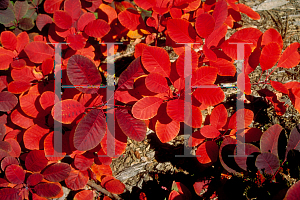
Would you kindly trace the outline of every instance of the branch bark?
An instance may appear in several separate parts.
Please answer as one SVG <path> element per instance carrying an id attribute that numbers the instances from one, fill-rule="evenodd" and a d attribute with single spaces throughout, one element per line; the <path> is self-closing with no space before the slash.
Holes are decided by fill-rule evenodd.
<path id="1" fill-rule="evenodd" d="M 101 186 L 97 184 L 91 180 L 89 180 L 87 184 L 88 185 L 93 188 L 109 197 L 113 199 L 120 200 L 122 200 L 122 198 L 115 194 L 113 194 L 109 192 Z"/>

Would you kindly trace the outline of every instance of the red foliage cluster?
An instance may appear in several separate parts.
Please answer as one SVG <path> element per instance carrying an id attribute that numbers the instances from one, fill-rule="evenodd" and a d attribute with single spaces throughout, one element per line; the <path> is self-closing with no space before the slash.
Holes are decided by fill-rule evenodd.
<path id="1" fill-rule="evenodd" d="M 110 165 L 113 158 L 124 153 L 127 143 L 127 137 L 140 142 L 146 137 L 147 128 L 154 130 L 160 141 L 164 143 L 172 140 L 180 133 L 180 127 L 186 124 L 196 130 L 188 141 L 190 146 L 198 146 L 197 152 L 199 163 L 211 165 L 219 159 L 226 170 L 233 173 L 237 171 L 228 167 L 221 154 L 223 147 L 234 143 L 238 149 L 241 144 L 235 139 L 235 134 L 245 137 L 244 151 L 248 155 L 257 152 L 261 153 L 255 161 L 258 169 L 273 175 L 279 167 L 277 151 L 274 145 L 282 128 L 276 124 L 263 134 L 259 129 L 249 128 L 254 116 L 253 112 L 247 109 L 239 110 L 229 117 L 226 109 L 222 103 L 225 97 L 223 90 L 215 84 L 218 76 L 235 76 L 236 70 L 234 62 L 237 58 L 237 48 L 232 43 L 245 43 L 245 53 L 244 68 L 237 78 L 237 87 L 246 94 L 251 95 L 251 83 L 248 75 L 260 65 L 263 71 L 270 69 L 277 63 L 276 68 L 293 68 L 300 62 L 299 43 L 293 43 L 282 52 L 283 42 L 279 33 L 274 29 L 270 29 L 263 33 L 255 28 L 241 28 L 225 41 L 226 29 L 238 27 L 243 13 L 256 20 L 261 18 L 251 8 L 234 0 L 207 0 L 203 2 L 199 0 L 135 0 L 133 4 L 127 1 L 99 0 L 45 0 L 43 4 L 39 1 L 34 0 L 30 3 L 10 2 L 5 12 L 9 13 L 12 21 L 0 17 L 0 22 L 7 27 L 16 26 L 15 33 L 6 30 L 1 33 L 0 64 L 0 152 L 1 168 L 5 173 L 5 177 L 0 179 L 0 199 L 34 199 L 57 198 L 63 195 L 60 182 L 64 180 L 67 187 L 73 190 L 83 189 L 90 179 L 101 182 L 101 186 L 111 193 L 120 194 L 124 191 L 124 184 L 113 177 Z M 100 86 L 105 83 L 106 67 L 102 63 L 106 58 L 110 49 L 106 50 L 106 43 L 117 42 L 123 39 L 140 39 L 140 43 L 135 46 L 135 60 L 120 74 L 113 101 L 108 101 L 105 89 L 91 86 Z M 281 83 L 276 81 L 269 82 L 275 90 L 288 96 L 296 109 L 300 111 L 300 82 Z M 277 115 L 283 115 L 286 110 L 285 104 L 279 101 L 274 93 L 266 89 L 259 92 L 274 105 Z M 62 45 L 62 66 L 55 66 L 56 52 L 55 43 L 67 43 Z M 185 102 L 185 80 L 191 77 L 191 91 L 192 103 Z M 76 194 L 75 199 L 93 199 L 94 195 L 93 191 L 81 191 Z M 175 62 L 171 62 L 164 46 L 171 46 L 179 58 Z M 178 184 L 168 199 L 173 199 L 183 193 L 185 189 Z M 241 170 L 247 170 L 246 157 L 234 159 Z M 57 82 L 74 88 L 64 88 L 62 94 L 55 94 L 54 88 Z M 244 127 L 237 128 L 236 120 L 242 113 L 245 117 Z M 54 138 L 62 138 L 62 152 L 56 151 Z M 214 106 L 211 114 L 203 121 L 201 111 Z M 30 30 L 30 19 L 40 32 L 27 33 L 20 30 Z M 108 118 L 115 119 L 115 128 L 109 127 L 106 122 Z M 62 124 L 63 132 L 58 132 L 53 125 L 58 122 Z M 189 66 L 190 72 L 185 71 L 187 55 L 191 55 Z M 65 163 L 62 159 L 66 156 L 72 157 L 73 163 Z M 249 142 L 262 140 L 260 149 Z M 293 139 L 287 150 L 296 149 Z M 39 5 L 43 5 L 44 12 L 37 15 Z M 158 40 L 165 38 L 165 44 L 159 47 Z M 58 73 L 62 73 L 62 80 L 54 80 Z M 224 140 L 219 148 L 216 141 L 220 139 Z M 107 140 L 114 135 L 113 141 Z M 114 51 L 119 51 L 116 44 Z M 187 48 L 184 43 L 190 43 Z M 201 188 L 196 183 L 195 188 Z M 33 13 L 30 18 L 28 12 Z M 199 189 L 195 192 L 200 195 Z"/>

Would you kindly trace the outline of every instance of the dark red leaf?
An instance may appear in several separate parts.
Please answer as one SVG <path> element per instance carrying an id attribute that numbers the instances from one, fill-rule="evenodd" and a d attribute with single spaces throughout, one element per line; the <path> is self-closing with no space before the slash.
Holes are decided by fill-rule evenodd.
<path id="1" fill-rule="evenodd" d="M 57 10 L 59 10 L 60 6 L 60 5 L 63 0 L 45 0 L 44 4 L 44 8 L 45 12 L 49 13 L 53 13 Z"/>
<path id="2" fill-rule="evenodd" d="M 292 149 L 294 149 L 300 151 L 300 132 L 298 131 L 300 127 L 300 125 L 297 125 L 297 127 L 294 127 L 291 132 L 289 136 L 289 140 L 288 141 L 286 150 L 285 155 L 285 161 L 287 158 L 288 152 Z"/>
<path id="3" fill-rule="evenodd" d="M 237 144 L 235 151 L 235 158 L 234 156 L 235 161 L 240 168 L 246 171 L 247 171 L 247 157 L 244 155 L 250 155 L 255 152 L 259 153 L 260 152 L 259 148 L 252 144 L 251 144 L 245 143 L 247 144 Z"/>
<path id="4" fill-rule="evenodd" d="M 12 157 L 19 157 L 21 153 L 21 149 L 20 145 L 17 140 L 11 138 L 7 139 L 6 137 L 5 141 L 9 143 L 11 145 L 12 149 L 9 153 Z"/>
<path id="5" fill-rule="evenodd" d="M 19 196 L 19 190 L 15 188 L 2 188 L 1 190 L 0 188 L 0 192 L 1 200 L 22 200 L 21 196 Z"/>
<path id="6" fill-rule="evenodd" d="M 54 139 L 54 135 L 55 133 L 57 138 L 56 141 L 59 140 L 65 141 L 63 140 L 67 138 L 63 138 L 63 136 L 66 137 L 68 136 L 66 134 L 62 136 L 62 135 L 60 132 L 56 131 L 52 131 L 45 137 L 44 142 L 44 149 L 45 157 L 50 161 L 58 161 L 64 158 L 66 154 L 64 151 L 65 151 L 64 147 L 67 147 L 63 145 L 62 148 L 61 146 L 63 152 L 60 152 L 60 147 L 55 147 Z M 60 144 L 60 142 L 59 142 L 55 144 Z"/>
<path id="7" fill-rule="evenodd" d="M 25 178 L 25 172 L 22 167 L 19 167 L 21 166 L 14 164 L 10 164 L 12 165 L 7 166 L 5 170 L 5 175 L 8 181 L 9 181 L 14 184 L 22 184 L 24 182 Z"/>
<path id="8" fill-rule="evenodd" d="M 39 30 L 42 31 L 43 27 L 47 24 L 51 24 L 53 22 L 51 17 L 49 15 L 45 14 L 39 14 L 37 17 L 36 21 L 36 25 Z"/>
<path id="9" fill-rule="evenodd" d="M 197 146 L 203 142 L 203 140 L 204 142 L 206 138 L 202 135 L 201 136 L 200 130 L 194 132 L 193 131 L 192 136 L 189 137 L 188 146 L 191 147 Z"/>
<path id="10" fill-rule="evenodd" d="M 21 69 L 25 67 L 26 65 L 26 63 L 24 59 L 19 59 L 17 60 L 13 60 L 15 61 L 11 62 L 11 67 L 15 69 Z"/>
<path id="11" fill-rule="evenodd" d="M 116 118 L 119 125 L 121 129 L 124 133 L 126 135 L 130 138 L 137 141 L 141 141 L 145 139 L 146 135 L 147 128 L 145 122 L 141 120 L 133 118 L 128 112 L 127 110 L 116 110 Z"/>
<path id="12" fill-rule="evenodd" d="M 26 169 L 34 172 L 38 172 L 44 169 L 47 165 L 48 164 L 48 160 L 46 159 L 45 154 L 43 150 L 33 150 L 29 152 L 26 157 L 25 162 Z"/>
<path id="13" fill-rule="evenodd" d="M 18 21 L 24 17 L 28 10 L 29 6 L 27 2 L 25 1 L 16 1 L 14 5 L 14 9 L 16 20 Z"/>
<path id="14" fill-rule="evenodd" d="M 7 112 L 13 109 L 18 103 L 18 98 L 13 94 L 7 91 L 5 91 L 0 93 L 0 111 L 5 112 Z"/>
<path id="15" fill-rule="evenodd" d="M 74 140 L 74 147 L 79 150 L 82 151 L 86 151 L 92 149 L 98 145 L 100 143 L 104 136 L 106 131 L 106 118 L 102 110 L 91 110 L 79 123 L 75 131 Z"/>
<path id="16" fill-rule="evenodd" d="M 102 81 L 101 75 L 100 74 L 98 70 L 93 61 L 89 59 L 90 58 L 80 55 L 73 55 L 68 61 L 67 74 L 70 81 L 81 92 L 90 94 L 97 93 L 98 89 L 99 88 L 95 87 L 90 88 L 87 86 L 100 86 Z"/>
<path id="17" fill-rule="evenodd" d="M 15 158 L 11 156 L 6 156 L 8 157 L 3 158 L 1 162 L 1 168 L 4 172 L 6 168 L 6 167 L 12 164 L 19 165 L 19 163 L 16 158 Z M 0 186 L 1 188 L 1 183 Z"/>
<path id="18" fill-rule="evenodd" d="M 42 174 L 46 180 L 53 182 L 60 182 L 66 179 L 69 175 L 71 171 L 71 166 L 70 168 L 69 164 L 63 163 L 55 163 L 55 164 L 48 166 L 47 167 L 43 172 Z"/>
<path id="19" fill-rule="evenodd" d="M 24 144 L 27 149 L 34 150 L 38 150 L 43 148 L 43 142 L 42 138 L 44 138 L 47 133 L 49 133 L 50 130 L 48 128 L 39 126 L 38 124 L 35 124 L 25 131 L 23 138 Z"/>
<path id="20" fill-rule="evenodd" d="M 64 10 L 71 16 L 72 20 L 73 23 L 78 20 L 81 14 L 81 4 L 80 0 L 66 0 L 64 3 Z"/>
<path id="21" fill-rule="evenodd" d="M 86 170 L 91 167 L 94 162 L 94 158 L 91 156 L 87 154 L 88 155 L 84 154 L 77 154 L 74 159 L 74 164 L 76 168 L 82 171 Z"/>
<path id="22" fill-rule="evenodd" d="M 86 38 L 84 38 L 81 34 L 77 34 L 75 35 L 71 34 L 67 36 L 67 42 L 70 47 L 74 50 L 79 50 L 85 47 L 86 43 Z"/>
<path id="23" fill-rule="evenodd" d="M 94 198 L 94 191 L 92 190 L 85 190 L 81 191 L 75 194 L 77 195 L 74 196 L 74 200 L 93 200 Z"/>
<path id="24" fill-rule="evenodd" d="M 276 171 L 277 171 L 280 166 L 280 162 L 277 156 L 271 153 L 267 152 L 265 153 L 263 153 L 257 156 L 255 164 L 258 169 L 259 169 L 261 173 L 271 174 L 274 175 Z"/>
<path id="25" fill-rule="evenodd" d="M 54 197 L 59 194 L 61 190 L 60 186 L 57 185 L 53 183 L 41 183 L 37 185 L 34 188 L 34 189 L 38 195 L 42 197 L 49 198 Z"/>
<path id="26" fill-rule="evenodd" d="M 29 174 L 29 178 L 28 176 L 26 183 L 27 181 L 28 186 L 34 186 L 41 182 L 43 179 L 44 178 L 42 174 L 38 173 L 34 173 L 30 175 Z"/>

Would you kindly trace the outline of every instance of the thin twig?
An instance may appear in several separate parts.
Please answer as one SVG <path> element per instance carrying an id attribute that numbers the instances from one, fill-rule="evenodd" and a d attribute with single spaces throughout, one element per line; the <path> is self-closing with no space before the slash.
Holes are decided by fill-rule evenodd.
<path id="1" fill-rule="evenodd" d="M 104 194 L 107 196 L 108 196 L 113 199 L 122 200 L 122 198 L 115 194 L 113 194 L 109 192 L 105 189 L 99 185 L 94 182 L 90 180 L 89 180 L 87 184 L 88 185 L 91 187 Z"/>

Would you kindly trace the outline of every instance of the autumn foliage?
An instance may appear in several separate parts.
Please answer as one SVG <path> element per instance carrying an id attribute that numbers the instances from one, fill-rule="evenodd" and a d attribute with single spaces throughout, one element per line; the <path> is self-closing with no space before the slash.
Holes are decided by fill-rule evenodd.
<path id="1" fill-rule="evenodd" d="M 249 7 L 234 0 L 172 0 L 135 0 L 132 4 L 128 1 L 98 0 L 31 0 L 29 1 L 1 1 L 0 22 L 6 28 L 1 32 L 0 65 L 0 155 L 2 175 L 0 181 L 0 199 L 38 199 L 57 198 L 63 195 L 61 182 L 72 190 L 78 191 L 73 199 L 93 199 L 97 194 L 92 190 L 83 190 L 90 179 L 94 180 L 111 194 L 122 194 L 125 188 L 124 184 L 113 177 L 110 166 L 112 159 L 124 154 L 128 138 L 138 141 L 144 141 L 148 127 L 153 130 L 162 143 L 169 142 L 181 133 L 184 124 L 193 128 L 193 133 L 188 140 L 188 146 L 197 148 L 196 153 L 198 162 L 209 167 L 219 160 L 227 172 L 233 174 L 247 172 L 248 166 L 247 157 L 236 157 L 232 160 L 227 159 L 228 155 L 234 155 L 241 148 L 247 156 L 256 153 L 254 164 L 257 173 L 275 176 L 281 165 L 278 153 L 277 143 L 282 127 L 278 124 L 271 126 L 264 132 L 257 128 L 250 127 L 255 117 L 253 111 L 241 108 L 230 115 L 224 104 L 225 93 L 216 80 L 220 77 L 236 77 L 237 46 L 231 43 L 245 43 L 245 52 L 244 67 L 237 77 L 237 88 L 247 95 L 251 95 L 251 84 L 249 76 L 258 66 L 264 73 L 271 69 L 296 67 L 300 61 L 299 43 L 292 43 L 283 50 L 283 40 L 278 31 L 272 28 L 264 32 L 254 28 L 238 28 L 242 13 L 255 20 L 260 19 L 260 15 Z M 115 81 L 114 100 L 107 96 L 105 86 L 108 81 L 107 65 L 108 52 L 119 52 L 121 44 L 115 44 L 113 49 L 107 49 L 107 43 L 125 42 L 136 39 L 134 59 Z M 274 90 L 287 96 L 296 110 L 300 113 L 300 83 L 294 81 L 286 83 L 265 80 Z M 270 102 L 279 116 L 286 112 L 286 105 L 279 101 L 275 93 L 266 88 L 258 92 Z M 179 182 L 174 182 L 169 199 L 191 199 L 191 192 Z M 284 159 L 285 163 L 289 150 L 299 150 L 299 129 L 295 128 L 290 135 Z M 185 80 L 191 79 L 191 103 L 185 102 Z M 199 196 L 202 189 L 206 188 L 210 180 L 194 183 L 194 190 Z M 299 186 L 298 182 L 287 193 L 286 199 L 295 199 L 299 193 L 295 192 Z M 169 59 L 169 53 L 165 47 L 172 47 L 178 58 L 174 61 Z M 244 127 L 237 127 L 236 122 L 242 114 L 245 118 Z M 234 34 L 225 39 L 228 29 L 237 29 Z M 115 128 L 108 126 L 107 122 L 109 118 L 115 120 Z M 62 142 L 61 152 L 56 149 L 57 137 Z M 62 88 L 62 93 L 58 94 L 55 90 L 57 82 Z M 210 114 L 204 117 L 202 111 L 213 108 Z M 62 133 L 56 130 L 56 124 L 62 124 Z M 61 42 L 61 58 L 56 47 Z M 56 65 L 57 59 L 61 60 L 61 66 Z M 260 146 L 255 146 L 252 142 L 260 142 Z M 72 161 L 65 161 L 64 157 L 70 157 Z M 54 79 L 61 73 L 61 80 Z M 191 56 L 186 66 L 187 55 Z M 146 195 L 142 194 L 140 198 L 146 199 Z M 190 72 L 186 72 L 189 66 Z"/>

